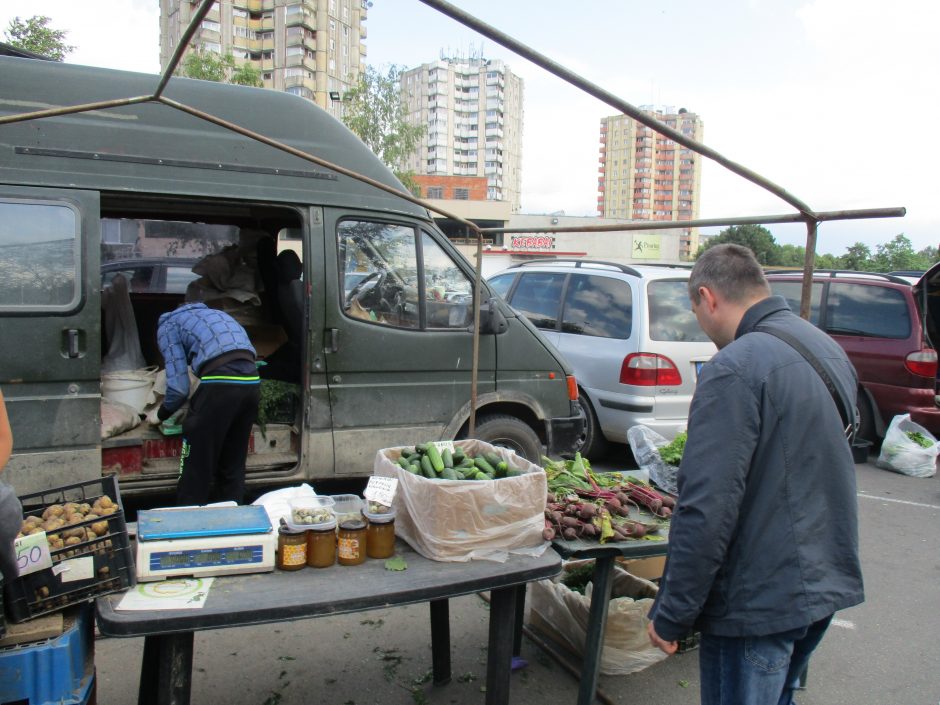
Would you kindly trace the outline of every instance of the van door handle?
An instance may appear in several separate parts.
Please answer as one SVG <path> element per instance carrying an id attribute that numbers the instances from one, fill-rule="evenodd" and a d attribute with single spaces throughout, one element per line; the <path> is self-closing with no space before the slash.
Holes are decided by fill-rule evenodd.
<path id="1" fill-rule="evenodd" d="M 67 356 L 70 358 L 77 358 L 80 356 L 79 335 L 79 331 L 76 329 L 69 329 L 67 332 Z"/>
<path id="2" fill-rule="evenodd" d="M 329 338 L 329 343 L 326 349 L 326 352 L 334 353 L 338 352 L 339 342 L 339 330 L 335 328 L 331 328 L 328 332 Z"/>

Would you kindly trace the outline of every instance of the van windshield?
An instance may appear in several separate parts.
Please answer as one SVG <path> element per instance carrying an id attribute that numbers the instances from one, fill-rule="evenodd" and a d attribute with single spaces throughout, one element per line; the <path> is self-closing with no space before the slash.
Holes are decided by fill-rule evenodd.
<path id="1" fill-rule="evenodd" d="M 687 280 L 655 280 L 648 283 L 647 289 L 649 310 L 649 335 L 652 340 L 675 342 L 711 342 L 699 326 L 689 302 Z"/>

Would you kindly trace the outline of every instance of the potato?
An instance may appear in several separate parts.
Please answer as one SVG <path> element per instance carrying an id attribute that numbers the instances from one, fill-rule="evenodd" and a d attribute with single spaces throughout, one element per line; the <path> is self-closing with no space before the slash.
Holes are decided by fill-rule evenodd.
<path id="1" fill-rule="evenodd" d="M 79 508 L 79 504 L 75 502 L 67 502 L 63 505 L 64 511 L 66 515 L 75 513 Z"/>
<path id="2" fill-rule="evenodd" d="M 83 514 L 88 514 L 91 510 L 91 505 L 86 502 L 80 504 L 78 511 Z"/>
<path id="3" fill-rule="evenodd" d="M 68 529 L 62 532 L 62 536 L 66 539 L 74 537 L 81 539 L 83 539 L 85 535 L 85 531 L 84 527 L 78 527 L 76 528 Z"/>
<path id="4" fill-rule="evenodd" d="M 64 514 L 64 509 L 63 505 L 59 504 L 53 504 L 48 507 L 43 511 L 42 518 L 45 520 L 51 519 L 49 518 L 60 516 Z"/>
<path id="5" fill-rule="evenodd" d="M 81 543 L 81 538 L 74 536 L 70 536 L 64 540 L 64 546 L 72 546 Z"/>
<path id="6" fill-rule="evenodd" d="M 98 537 L 103 536 L 107 534 L 109 530 L 107 519 L 102 521 L 98 521 L 92 524 L 91 525 L 91 529 Z"/>
<path id="7" fill-rule="evenodd" d="M 108 507 L 112 507 L 116 506 L 112 499 L 108 495 L 104 495 L 97 500 L 101 507 L 107 508 Z"/>

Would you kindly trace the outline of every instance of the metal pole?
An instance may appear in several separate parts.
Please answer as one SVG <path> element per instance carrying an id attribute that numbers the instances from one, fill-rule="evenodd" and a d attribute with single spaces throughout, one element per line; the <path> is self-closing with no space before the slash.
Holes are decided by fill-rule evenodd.
<path id="1" fill-rule="evenodd" d="M 476 237 L 477 245 L 476 249 L 473 306 L 472 362 L 471 385 L 471 405 L 468 426 L 468 436 L 472 438 L 475 434 L 475 416 L 477 405 L 477 393 L 479 362 L 480 311 L 482 290 L 482 251 L 483 233 L 476 227 Z"/>
<path id="2" fill-rule="evenodd" d="M 812 274 L 814 267 L 818 224 L 816 220 L 811 220 L 806 222 L 807 230 L 807 234 L 801 294 L 800 316 L 806 320 L 810 320 L 810 316 L 812 285 Z"/>

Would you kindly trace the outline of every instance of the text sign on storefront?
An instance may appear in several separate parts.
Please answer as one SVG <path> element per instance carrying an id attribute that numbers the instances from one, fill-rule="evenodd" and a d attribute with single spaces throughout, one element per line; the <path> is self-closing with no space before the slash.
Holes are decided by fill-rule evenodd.
<path id="1" fill-rule="evenodd" d="M 551 250 L 555 248 L 555 237 L 551 236 L 541 236 L 526 235 L 522 236 L 513 236 L 511 239 L 511 248 L 515 250 L 519 249 L 530 250 Z"/>

